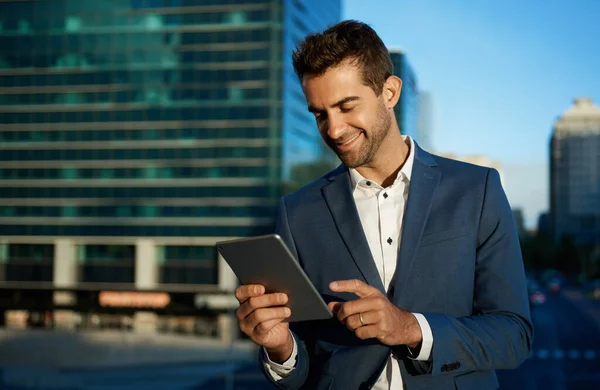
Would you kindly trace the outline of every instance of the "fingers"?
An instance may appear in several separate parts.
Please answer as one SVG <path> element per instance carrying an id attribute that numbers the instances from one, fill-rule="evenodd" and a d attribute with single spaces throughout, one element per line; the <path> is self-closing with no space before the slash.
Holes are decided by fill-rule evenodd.
<path id="1" fill-rule="evenodd" d="M 270 293 L 272 294 L 267 294 L 256 296 L 251 297 L 244 301 L 236 311 L 237 318 L 241 321 L 248 316 L 254 311 L 258 309 L 276 306 L 281 306 L 288 302 L 288 298 L 286 294 L 282 293 Z"/>
<path id="2" fill-rule="evenodd" d="M 368 325 L 370 326 L 366 326 L 360 327 L 354 331 L 355 335 L 360 339 L 364 340 L 374 338 L 378 338 L 379 336 L 380 331 L 377 326 L 373 325 Z"/>
<path id="3" fill-rule="evenodd" d="M 342 302 L 331 302 L 327 304 L 329 308 L 334 314 L 337 314 L 341 308 L 343 304 Z"/>
<path id="4" fill-rule="evenodd" d="M 270 307 L 268 308 L 261 308 L 255 310 L 240 322 L 240 327 L 244 333 L 248 335 L 257 334 L 261 334 L 263 335 L 267 333 L 275 326 L 291 315 L 291 310 L 286 307 Z"/>
<path id="5" fill-rule="evenodd" d="M 254 284 L 256 285 L 243 285 L 238 287 L 235 291 L 235 296 L 239 303 L 244 303 L 247 299 L 264 294 L 265 290 L 264 286 Z"/>
<path id="6" fill-rule="evenodd" d="M 354 314 L 347 317 L 345 323 L 348 328 L 353 331 L 365 326 L 374 325 L 378 324 L 382 319 L 382 315 L 380 311 L 368 311 L 360 313 Z M 362 321 L 360 320 L 362 315 Z"/>
<path id="7" fill-rule="evenodd" d="M 262 337 L 266 336 L 275 326 L 282 322 L 285 318 L 276 318 L 270 320 L 264 321 L 257 324 L 254 329 L 254 332 L 257 336 Z"/>
<path id="8" fill-rule="evenodd" d="M 343 303 L 339 309 L 336 314 L 338 319 L 342 322 L 346 322 L 347 318 L 355 314 L 362 313 L 370 311 L 378 311 L 382 310 L 389 301 L 384 297 L 378 297 L 374 298 L 363 298 Z M 364 319 L 364 313 L 363 316 Z"/>
<path id="9" fill-rule="evenodd" d="M 337 292 L 349 292 L 354 293 L 361 298 L 366 297 L 377 294 L 377 295 L 381 295 L 381 293 L 378 289 L 367 284 L 357 279 L 351 280 L 344 280 L 331 282 L 329 286 L 332 291 Z"/>

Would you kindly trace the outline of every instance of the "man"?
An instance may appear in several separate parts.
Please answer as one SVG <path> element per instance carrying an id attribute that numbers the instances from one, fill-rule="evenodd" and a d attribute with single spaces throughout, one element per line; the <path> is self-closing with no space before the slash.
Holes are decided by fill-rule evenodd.
<path id="1" fill-rule="evenodd" d="M 385 44 L 370 27 L 357 21 L 345 21 L 304 39 L 293 55 L 294 68 L 301 81 L 309 111 L 313 113 L 324 141 L 337 153 L 343 165 L 280 201 L 277 230 L 336 316 L 333 320 L 290 324 L 284 321 L 290 314 L 285 293 L 266 294 L 262 285 L 241 286 L 235 291 L 240 304 L 237 314 L 241 330 L 260 346 L 265 375 L 278 387 L 286 389 L 495 389 L 498 385 L 495 370 L 515 368 L 529 355 L 533 335 L 519 244 L 511 212 L 496 171 L 431 155 L 399 132 L 393 109 L 400 97 L 402 81 L 395 77 Z"/>

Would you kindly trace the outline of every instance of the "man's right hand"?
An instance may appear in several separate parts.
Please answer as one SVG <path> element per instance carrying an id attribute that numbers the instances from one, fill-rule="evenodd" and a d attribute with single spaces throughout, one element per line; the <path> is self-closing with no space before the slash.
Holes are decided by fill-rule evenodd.
<path id="1" fill-rule="evenodd" d="M 236 288 L 235 295 L 240 304 L 236 312 L 241 331 L 251 338 L 256 344 L 265 348 L 271 360 L 277 363 L 284 363 L 292 354 L 294 341 L 289 331 L 289 324 L 282 321 L 291 315 L 291 310 L 283 305 L 289 300 L 285 293 L 275 293 L 265 294 L 265 288 L 261 285 L 244 285 Z"/>

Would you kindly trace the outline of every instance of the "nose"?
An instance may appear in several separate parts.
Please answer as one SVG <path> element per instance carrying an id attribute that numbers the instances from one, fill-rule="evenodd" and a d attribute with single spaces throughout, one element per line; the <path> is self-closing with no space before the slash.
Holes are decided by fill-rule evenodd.
<path id="1" fill-rule="evenodd" d="M 333 140 L 339 139 L 344 133 L 345 124 L 341 117 L 337 115 L 330 115 L 328 118 L 328 124 L 327 122 L 328 128 L 327 133 L 329 137 Z"/>

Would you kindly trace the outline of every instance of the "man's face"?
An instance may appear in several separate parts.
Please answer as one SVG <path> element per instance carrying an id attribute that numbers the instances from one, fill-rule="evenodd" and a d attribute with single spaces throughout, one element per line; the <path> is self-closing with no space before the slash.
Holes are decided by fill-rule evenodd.
<path id="1" fill-rule="evenodd" d="M 361 68 L 351 62 L 344 62 L 336 67 L 329 69 L 321 76 L 304 75 L 302 86 L 307 102 L 309 110 L 315 115 L 320 134 L 324 140 L 346 166 L 352 168 L 358 168 L 371 162 L 391 128 L 391 116 L 386 107 L 380 94 L 379 98 L 369 86 L 364 85 Z"/>

